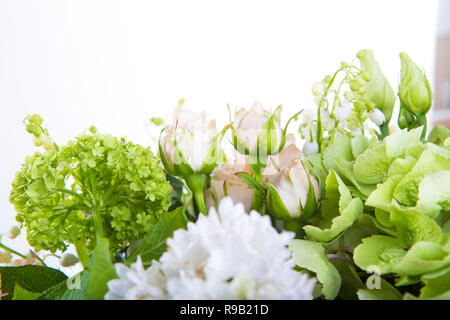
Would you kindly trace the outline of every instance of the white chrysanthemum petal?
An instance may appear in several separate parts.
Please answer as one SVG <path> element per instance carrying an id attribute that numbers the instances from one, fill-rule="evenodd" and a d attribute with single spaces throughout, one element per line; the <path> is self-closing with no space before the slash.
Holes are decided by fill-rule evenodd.
<path id="1" fill-rule="evenodd" d="M 176 230 L 172 238 L 167 241 L 168 249 L 160 259 L 160 264 L 154 262 L 148 270 L 141 269 L 140 261 L 133 265 L 128 272 L 121 271 L 121 280 L 113 280 L 108 284 L 109 292 L 107 298 L 145 299 L 149 298 L 200 299 L 311 299 L 315 281 L 292 269 L 295 265 L 286 244 L 294 237 L 294 233 L 286 232 L 278 233 L 272 226 L 268 216 L 262 216 L 256 211 L 246 213 L 242 204 L 234 204 L 230 198 L 224 198 L 220 203 L 217 211 L 211 207 L 208 216 L 200 215 L 196 223 L 189 223 L 186 230 Z"/>

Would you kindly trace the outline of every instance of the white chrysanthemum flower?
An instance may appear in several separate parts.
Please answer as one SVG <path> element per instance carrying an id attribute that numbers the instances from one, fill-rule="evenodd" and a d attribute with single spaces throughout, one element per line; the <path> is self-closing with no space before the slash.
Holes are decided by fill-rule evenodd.
<path id="1" fill-rule="evenodd" d="M 136 263 L 132 264 L 130 268 L 122 264 L 116 264 L 115 267 L 119 279 L 110 280 L 107 285 L 109 290 L 105 297 L 106 300 L 141 300 L 168 299 L 165 290 L 165 279 L 160 270 L 160 265 L 157 261 L 153 261 L 152 266 L 145 270 L 139 256 Z"/>
<path id="2" fill-rule="evenodd" d="M 292 269 L 296 265 L 291 258 L 287 244 L 295 234 L 288 232 L 278 233 L 272 226 L 268 216 L 262 216 L 255 211 L 246 213 L 242 204 L 234 204 L 230 198 L 224 198 L 219 205 L 218 212 L 212 207 L 208 216 L 200 215 L 196 223 L 189 223 L 186 230 L 182 229 L 175 231 L 172 239 L 167 239 L 168 250 L 160 259 L 159 270 L 165 275 L 165 283 L 161 282 L 169 298 L 176 299 L 312 299 L 312 293 L 316 281 Z M 132 278 L 126 271 L 122 272 L 116 286 L 109 284 L 111 294 L 107 298 L 118 298 L 126 296 L 132 298 L 134 294 L 124 294 L 124 292 L 134 292 L 138 286 L 143 290 L 153 288 L 154 284 L 147 278 L 148 274 L 144 270 L 132 273 Z"/>

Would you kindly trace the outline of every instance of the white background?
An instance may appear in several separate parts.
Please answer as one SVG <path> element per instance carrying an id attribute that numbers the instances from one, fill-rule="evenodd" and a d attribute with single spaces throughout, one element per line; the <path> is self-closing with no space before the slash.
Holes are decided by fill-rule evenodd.
<path id="1" fill-rule="evenodd" d="M 400 63 L 398 53 L 405 50 L 424 69 L 432 81 L 437 11 L 437 0 L 269 1 L 191 1 L 126 1 L 0 0 L 0 134 L 2 146 L 0 162 L 0 233 L 14 223 L 14 211 L 8 200 L 11 180 L 25 157 L 36 150 L 21 122 L 27 114 L 37 113 L 43 116 L 46 126 L 57 143 L 62 144 L 94 123 L 100 131 L 127 137 L 138 143 L 149 145 L 151 141 L 146 129 L 147 118 L 154 116 L 166 116 L 175 106 L 178 98 L 186 98 L 186 108 L 208 111 L 210 117 L 224 119 L 227 115 L 226 104 L 248 108 L 256 99 L 269 109 L 283 103 L 285 116 L 302 108 L 313 107 L 311 84 L 336 68 L 341 61 L 351 61 L 359 49 L 371 48 L 392 86 L 397 87 Z M 26 248 L 23 234 L 19 241 L 6 242 L 22 250 Z"/>

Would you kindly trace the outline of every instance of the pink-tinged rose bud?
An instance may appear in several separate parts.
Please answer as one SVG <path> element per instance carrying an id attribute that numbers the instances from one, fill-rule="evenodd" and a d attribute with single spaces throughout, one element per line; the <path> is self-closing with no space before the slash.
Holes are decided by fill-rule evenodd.
<path id="1" fill-rule="evenodd" d="M 265 153 L 266 155 L 279 152 L 278 150 L 283 141 L 283 131 L 280 125 L 280 119 L 281 107 L 279 107 L 272 113 L 264 110 L 261 104 L 257 102 L 255 102 L 250 110 L 242 109 L 238 110 L 235 115 L 235 119 L 233 123 L 234 127 L 234 144 L 237 151 L 243 154 L 253 153 L 257 151 Z"/>
<path id="2" fill-rule="evenodd" d="M 266 184 L 269 191 L 269 207 L 272 213 L 278 218 L 286 221 L 293 219 L 297 219 L 301 217 L 306 209 L 311 210 L 308 206 L 316 206 L 316 202 L 320 197 L 320 191 L 318 183 L 316 179 L 306 171 L 305 167 L 299 162 L 297 164 L 291 167 L 284 169 L 275 181 L 271 184 Z M 308 198 L 315 199 L 314 203 L 308 204 Z M 310 190 L 310 186 L 314 189 Z"/>
<path id="3" fill-rule="evenodd" d="M 174 113 L 172 124 L 166 127 L 163 135 L 160 140 L 160 155 L 166 170 L 175 175 L 182 176 L 189 174 L 200 172 L 203 170 L 210 172 L 201 172 L 206 173 L 211 172 L 215 165 L 217 159 L 213 156 L 219 153 L 211 150 L 218 147 L 216 126 L 214 120 L 206 121 L 206 112 L 196 113 L 184 110 L 181 111 Z"/>
<path id="4" fill-rule="evenodd" d="M 282 151 L 278 154 L 269 156 L 268 158 L 267 165 L 263 173 L 263 181 L 271 183 L 279 176 L 284 169 L 295 165 L 302 157 L 302 153 L 297 147 L 295 143 L 295 137 L 291 135 L 286 135 L 286 144 Z"/>
<path id="5" fill-rule="evenodd" d="M 236 175 L 237 172 L 246 172 L 250 173 L 249 166 L 245 163 L 236 162 L 233 164 L 228 164 L 224 166 L 219 166 L 214 169 L 211 176 L 210 187 L 205 194 L 207 208 L 214 207 L 216 208 L 222 199 L 228 196 L 232 199 L 234 203 L 242 203 L 244 206 L 246 211 L 249 212 L 251 208 L 253 199 L 253 192 L 243 180 Z"/>

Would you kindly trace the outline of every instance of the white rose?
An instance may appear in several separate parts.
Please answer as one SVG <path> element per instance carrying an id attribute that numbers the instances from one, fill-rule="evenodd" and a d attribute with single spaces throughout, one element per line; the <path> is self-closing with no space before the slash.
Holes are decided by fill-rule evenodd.
<path id="1" fill-rule="evenodd" d="M 206 112 L 196 113 L 184 110 L 174 113 L 172 125 L 166 127 L 165 134 L 160 141 L 160 147 L 161 159 L 164 155 L 163 163 L 166 160 L 165 166 L 168 166 L 167 170 L 177 175 L 177 167 L 181 165 L 188 165 L 195 172 L 200 172 L 205 165 L 210 165 L 208 157 L 213 141 L 217 134 L 215 120 L 206 121 Z M 180 153 L 176 154 L 176 147 L 179 149 Z"/>
<path id="2" fill-rule="evenodd" d="M 320 190 L 317 180 L 310 174 L 308 179 L 308 173 L 302 164 L 299 161 L 297 164 L 291 167 L 284 169 L 279 176 L 269 187 L 269 197 L 271 198 L 269 202 L 269 207 L 276 217 L 284 220 L 295 219 L 299 218 L 303 214 L 303 209 L 306 205 L 309 192 L 309 181 L 311 181 L 316 202 L 320 197 Z M 281 203 L 276 203 L 275 198 L 281 200 Z"/>

